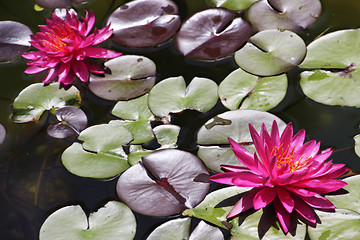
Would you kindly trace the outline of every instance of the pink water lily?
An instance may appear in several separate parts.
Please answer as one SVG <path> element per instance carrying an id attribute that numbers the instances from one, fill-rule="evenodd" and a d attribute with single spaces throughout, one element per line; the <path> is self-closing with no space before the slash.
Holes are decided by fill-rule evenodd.
<path id="1" fill-rule="evenodd" d="M 46 25 L 39 25 L 40 31 L 31 37 L 31 45 L 39 50 L 25 53 L 22 56 L 30 61 L 26 64 L 30 66 L 24 72 L 28 74 L 33 74 L 48 70 L 47 74 L 43 82 L 48 84 L 58 76 L 58 82 L 62 83 L 66 85 L 70 84 L 78 77 L 81 81 L 86 82 L 89 78 L 89 72 L 102 74 L 105 70 L 92 62 L 90 58 L 103 58 L 107 59 L 120 56 L 122 54 L 110 50 L 94 46 L 105 41 L 112 35 L 112 31 L 109 25 L 99 30 L 95 28 L 93 33 L 90 32 L 95 22 L 95 16 L 92 10 L 89 12 L 85 11 L 86 14 L 80 22 L 76 13 L 71 13 L 67 12 L 65 19 L 60 18 L 56 14 L 52 14 L 52 19 L 46 19 Z"/>
<path id="2" fill-rule="evenodd" d="M 316 216 L 313 209 L 335 209 L 334 205 L 327 199 L 319 194 L 335 191 L 347 185 L 347 183 L 336 178 L 342 175 L 348 171 L 344 164 L 334 164 L 330 161 L 325 162 L 333 152 L 329 149 L 319 152 L 320 144 L 313 140 L 308 142 L 304 143 L 305 135 L 305 131 L 301 130 L 293 137 L 293 128 L 291 123 L 288 124 L 280 136 L 277 124 L 274 120 L 270 134 L 267 131 L 265 125 L 262 125 L 260 136 L 251 124 L 249 124 L 250 132 L 256 150 L 256 154 L 251 154 L 237 143 L 231 139 L 228 139 L 236 156 L 243 166 L 222 165 L 222 168 L 227 172 L 216 174 L 210 177 L 212 181 L 224 184 L 233 185 L 240 187 L 253 187 L 250 191 L 245 194 L 235 205 L 229 213 L 227 218 L 232 218 L 249 209 L 260 209 L 265 207 L 269 204 L 273 205 L 279 222 L 285 234 L 288 233 L 291 222 L 291 215 L 298 214 L 304 219 L 314 226 L 316 226 Z"/>

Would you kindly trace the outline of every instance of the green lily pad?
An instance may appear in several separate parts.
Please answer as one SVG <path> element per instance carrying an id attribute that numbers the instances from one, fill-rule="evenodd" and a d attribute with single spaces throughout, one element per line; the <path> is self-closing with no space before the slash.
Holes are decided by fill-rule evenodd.
<path id="1" fill-rule="evenodd" d="M 248 18 L 252 26 L 259 31 L 270 29 L 284 29 L 296 32 L 299 32 L 305 29 L 311 25 L 320 17 L 321 11 L 321 4 L 319 0 L 260 0 L 253 4 L 249 9 L 248 14 Z"/>
<path id="2" fill-rule="evenodd" d="M 218 87 L 216 83 L 210 79 L 194 77 L 187 88 L 183 76 L 174 77 L 163 80 L 154 86 L 154 87 L 150 92 L 148 101 L 150 110 L 157 116 L 164 117 L 171 113 L 176 113 L 181 112 L 186 109 L 196 110 L 200 112 L 207 112 L 216 104 L 218 97 L 217 90 L 218 92 Z"/>
<path id="3" fill-rule="evenodd" d="M 252 188 L 242 188 L 233 186 L 231 187 L 226 187 L 212 192 L 208 194 L 202 202 L 192 209 L 186 209 L 181 215 L 186 216 L 193 217 L 205 220 L 217 226 L 228 229 L 224 223 L 228 222 L 226 217 L 232 208 L 232 206 L 220 207 L 215 207 L 220 203 L 226 199 L 230 198 L 250 190 Z"/>
<path id="4" fill-rule="evenodd" d="M 239 225 L 239 218 L 234 219 L 232 222 L 234 227 L 232 228 L 231 233 L 233 235 L 232 240 L 240 240 L 244 239 L 251 240 L 259 240 L 259 232 L 265 235 L 260 239 L 265 240 L 273 240 L 284 239 L 284 240 L 288 239 L 301 240 L 305 239 L 306 229 L 306 225 L 301 223 L 296 225 L 296 233 L 294 237 L 290 234 L 285 235 L 277 222 L 277 228 L 272 226 L 267 230 L 262 224 L 258 224 L 263 213 L 262 209 L 257 211 L 249 216 Z M 319 239 L 318 237 L 313 239 Z"/>
<path id="5" fill-rule="evenodd" d="M 78 89 L 73 86 L 67 90 L 59 89 L 59 84 L 55 83 L 45 86 L 41 83 L 35 83 L 23 89 L 15 99 L 12 108 L 13 108 L 12 119 L 18 123 L 22 123 L 39 120 L 44 111 L 49 110 L 53 111 L 57 108 L 63 107 L 66 105 L 72 105 L 79 106 L 81 100 Z"/>
<path id="6" fill-rule="evenodd" d="M 178 136 L 180 131 L 180 127 L 176 125 L 164 124 L 166 125 L 160 125 L 155 127 L 153 130 L 158 141 L 158 142 L 161 146 L 161 148 L 177 148 L 177 144 Z"/>
<path id="7" fill-rule="evenodd" d="M 223 235 L 219 229 L 215 227 L 211 226 L 203 221 L 199 223 L 190 235 L 191 219 L 189 218 L 184 218 L 180 219 L 174 219 L 164 223 L 155 229 L 149 236 L 146 240 L 156 240 L 160 239 L 173 240 L 222 240 L 224 239 Z"/>
<path id="8" fill-rule="evenodd" d="M 355 147 L 355 152 L 359 157 L 360 155 L 360 134 L 359 134 L 355 136 L 354 135 Z"/>
<path id="9" fill-rule="evenodd" d="M 215 117 L 207 121 L 200 129 L 197 135 L 197 143 L 199 148 L 198 155 L 205 163 L 207 167 L 215 171 L 220 172 L 220 165 L 228 164 L 231 165 L 239 165 L 240 163 L 236 158 L 230 147 L 228 140 L 229 137 L 251 152 L 255 151 L 249 131 L 249 122 L 253 125 L 258 132 L 261 128 L 263 122 L 269 131 L 274 120 L 276 121 L 281 132 L 285 128 L 286 124 L 281 119 L 274 115 L 266 112 L 255 110 L 240 109 L 226 112 L 218 115 Z"/>
<path id="10" fill-rule="evenodd" d="M 78 176 L 85 177 L 104 179 L 113 177 L 121 173 L 131 166 L 127 162 L 127 157 L 121 145 L 127 144 L 133 140 L 133 137 L 129 130 L 116 124 L 103 124 L 90 127 L 81 132 L 78 139 L 84 142 L 82 143 L 74 143 L 63 152 L 62 157 L 62 163 L 68 171 Z"/>
<path id="11" fill-rule="evenodd" d="M 337 209 L 335 213 L 327 212 L 316 211 L 316 212 L 320 219 L 322 223 L 317 225 L 316 228 L 309 228 L 308 232 L 311 239 L 317 239 L 321 240 L 330 239 L 360 239 L 360 214 L 356 212 L 350 210 L 342 209 Z"/>
<path id="12" fill-rule="evenodd" d="M 145 157 L 154 151 L 155 150 L 151 150 L 143 149 L 141 145 L 130 145 L 129 150 L 130 153 L 128 155 L 128 161 L 131 166 L 135 165 L 142 160 L 143 157 Z"/>
<path id="13" fill-rule="evenodd" d="M 155 82 L 156 67 L 153 61 L 143 56 L 129 55 L 124 55 L 105 62 L 105 67 L 109 68 L 112 74 L 107 74 L 103 77 L 101 76 L 91 75 L 90 78 L 89 88 L 95 95 L 108 100 L 126 100 L 140 96 L 146 93 L 154 86 Z"/>
<path id="14" fill-rule="evenodd" d="M 148 95 L 146 94 L 138 98 L 127 101 L 119 101 L 114 107 L 111 113 L 116 116 L 124 120 L 118 120 L 110 121 L 110 124 L 116 124 L 122 126 L 126 128 L 133 134 L 134 138 L 133 144 L 139 144 L 144 143 L 150 141 L 155 138 L 150 124 L 151 121 L 155 120 L 155 118 L 148 108 Z"/>
<path id="15" fill-rule="evenodd" d="M 259 0 L 210 0 L 211 3 L 217 7 L 222 7 L 226 8 L 230 10 L 239 11 L 244 10 L 248 8 L 254 3 Z"/>
<path id="16" fill-rule="evenodd" d="M 104 207 L 100 208 L 97 212 L 91 213 L 89 217 L 88 217 L 79 205 L 66 206 L 52 213 L 45 221 L 41 227 L 39 235 L 39 240 L 62 240 L 66 239 L 87 240 L 119 239 L 126 240 L 131 240 L 135 236 L 136 226 L 136 221 L 135 217 L 129 208 L 124 203 L 113 201 L 109 201 Z"/>
<path id="17" fill-rule="evenodd" d="M 358 68 L 360 61 L 359 56 L 360 52 L 356 45 L 360 40 L 360 29 L 352 29 L 333 32 L 325 35 L 317 39 L 309 44 L 307 56 L 304 61 L 299 67 L 304 68 L 316 69 L 311 71 L 304 71 L 301 75 L 301 79 L 300 84 L 305 95 L 316 101 L 324 104 L 345 106 L 360 107 L 360 101 L 357 94 L 360 90 L 360 84 L 356 81 L 360 76 Z"/>
<path id="18" fill-rule="evenodd" d="M 335 206 L 337 208 L 347 209 L 355 211 L 359 213 L 360 215 L 360 193 L 359 189 L 360 183 L 360 174 L 355 176 L 348 177 L 344 179 L 343 180 L 349 184 L 343 188 L 348 191 L 348 193 L 339 195 L 327 195 L 326 198 L 328 198 Z"/>
<path id="19" fill-rule="evenodd" d="M 306 54 L 306 46 L 303 40 L 296 34 L 290 31 L 284 30 L 271 29 L 260 32 L 251 37 L 246 45 L 235 53 L 235 61 L 242 69 L 253 74 L 261 76 L 271 76 L 286 72 L 300 64 L 303 60 Z"/>
<path id="20" fill-rule="evenodd" d="M 244 109 L 252 109 L 266 111 L 274 107 L 280 103 L 285 96 L 288 84 L 286 75 L 284 74 L 272 77 L 259 77 L 248 73 L 239 68 L 231 73 L 223 80 L 219 86 L 219 96 L 223 105 L 231 110 L 235 110 L 239 108 Z"/>

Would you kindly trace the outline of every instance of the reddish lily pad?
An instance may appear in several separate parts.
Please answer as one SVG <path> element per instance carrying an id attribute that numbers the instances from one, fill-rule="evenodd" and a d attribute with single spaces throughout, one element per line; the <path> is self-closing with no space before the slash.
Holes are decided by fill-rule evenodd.
<path id="1" fill-rule="evenodd" d="M 20 56 L 30 48 L 31 44 L 29 43 L 32 32 L 27 26 L 21 23 L 12 21 L 0 21 L 0 61 L 8 61 Z"/>
<path id="2" fill-rule="evenodd" d="M 249 20 L 254 28 L 260 31 L 270 29 L 284 29 L 289 30 L 295 32 L 299 32 L 304 29 L 313 24 L 319 17 L 321 13 L 321 4 L 319 0 L 260 0 L 255 3 L 249 8 L 248 15 Z"/>
<path id="3" fill-rule="evenodd" d="M 49 135 L 55 138 L 59 138 L 59 139 L 78 136 L 80 132 L 86 128 L 87 124 L 87 117 L 85 113 L 79 108 L 74 106 L 64 106 L 66 107 L 59 108 L 55 110 L 55 114 L 60 123 L 55 124 L 51 125 L 46 129 Z"/>
<path id="4" fill-rule="evenodd" d="M 34 0 L 38 5 L 44 8 L 54 9 L 57 8 L 62 8 L 72 6 L 74 6 L 80 3 L 88 1 L 89 0 Z"/>
<path id="5" fill-rule="evenodd" d="M 6 136 L 6 131 L 5 127 L 1 124 L 0 125 L 0 143 L 1 145 L 4 141 Z"/>
<path id="6" fill-rule="evenodd" d="M 196 13 L 183 23 L 182 27 L 175 37 L 175 41 L 177 48 L 184 56 L 203 59 L 217 59 L 231 54 L 241 47 L 249 38 L 252 33 L 252 29 L 249 23 L 241 18 L 237 18 L 235 13 L 226 9 L 220 8 L 212 8 Z"/>
<path id="7" fill-rule="evenodd" d="M 180 26 L 181 22 L 178 13 L 178 9 L 175 3 L 169 0 L 135 0 L 137 1 L 132 1 L 121 6 L 110 15 L 107 24 L 110 24 L 114 31 L 114 35 L 112 40 L 123 46 L 134 47 L 144 47 L 155 46 L 171 38 L 176 32 Z"/>
<path id="8" fill-rule="evenodd" d="M 103 77 L 101 76 L 91 75 L 90 78 L 89 88 L 95 95 L 108 100 L 126 100 L 140 96 L 148 92 L 152 88 L 155 83 L 156 66 L 154 62 L 146 57 L 134 55 L 124 55 L 110 60 L 105 63 L 105 67 L 109 68 L 112 74 L 107 74 Z"/>
<path id="9" fill-rule="evenodd" d="M 184 151 L 173 149 L 165 149 L 156 151 L 143 158 L 143 161 L 133 166 L 123 173 L 119 178 L 116 189 L 119 198 L 133 210 L 145 215 L 156 216 L 167 216 L 179 213 L 188 208 L 192 208 L 201 202 L 208 192 L 210 185 L 208 180 L 209 174 L 207 169 L 201 160 L 194 155 Z"/>

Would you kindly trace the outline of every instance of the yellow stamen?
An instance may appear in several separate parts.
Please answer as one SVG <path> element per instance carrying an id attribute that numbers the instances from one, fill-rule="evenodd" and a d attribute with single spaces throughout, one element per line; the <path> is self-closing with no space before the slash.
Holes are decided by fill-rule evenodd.
<path id="1" fill-rule="evenodd" d="M 287 163 L 289 167 L 289 172 L 293 172 L 304 168 L 309 166 L 313 163 L 308 161 L 312 158 L 310 157 L 303 159 L 305 155 L 305 154 L 301 156 L 298 160 L 295 160 L 295 153 L 294 146 L 289 152 L 289 146 L 285 149 L 284 150 L 282 143 L 280 146 L 276 147 L 273 148 L 271 152 L 271 156 L 276 156 L 277 160 L 277 169 L 279 169 L 283 164 Z"/>

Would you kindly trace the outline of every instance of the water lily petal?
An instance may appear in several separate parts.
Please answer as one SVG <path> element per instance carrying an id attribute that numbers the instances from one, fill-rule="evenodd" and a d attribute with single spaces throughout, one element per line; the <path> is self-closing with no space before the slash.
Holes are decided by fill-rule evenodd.
<path id="1" fill-rule="evenodd" d="M 88 57 L 95 58 L 114 58 L 119 56 L 123 53 L 117 53 L 117 52 L 102 48 L 98 47 L 87 47 L 82 50 L 84 55 Z"/>
<path id="2" fill-rule="evenodd" d="M 303 217 L 310 222 L 314 224 L 316 223 L 316 217 L 314 212 L 309 205 L 305 203 L 302 199 L 298 198 L 294 198 L 295 205 L 294 208 L 296 212 L 297 212 Z"/>
<path id="3" fill-rule="evenodd" d="M 276 191 L 274 188 L 266 187 L 262 189 L 254 196 L 253 203 L 253 205 L 255 210 L 263 208 L 273 201 L 275 199 L 276 195 Z"/>
<path id="4" fill-rule="evenodd" d="M 307 189 L 300 188 L 296 187 L 289 186 L 285 186 L 283 187 L 290 191 L 296 194 L 297 195 L 299 195 L 309 197 L 313 196 L 317 194 L 317 192 L 307 190 Z"/>
<path id="5" fill-rule="evenodd" d="M 49 69 L 49 70 L 44 80 L 43 79 L 43 83 L 47 83 L 45 84 L 52 82 L 57 76 L 57 70 L 56 68 L 53 68 Z"/>
<path id="6" fill-rule="evenodd" d="M 305 180 L 292 184 L 292 186 L 309 189 L 311 191 L 313 191 L 319 193 L 326 193 L 338 190 L 347 185 L 347 183 L 343 181 L 334 179 L 308 179 L 310 180 Z"/>
<path id="7" fill-rule="evenodd" d="M 280 141 L 284 149 L 289 149 L 290 147 L 291 142 L 293 135 L 293 129 L 291 121 L 285 128 L 282 134 L 281 133 Z"/>
<path id="8" fill-rule="evenodd" d="M 315 208 L 322 209 L 335 209 L 335 207 L 332 203 L 332 202 L 327 199 L 326 198 L 318 194 L 311 197 L 307 197 L 299 196 L 302 200 L 310 206 Z"/>
<path id="9" fill-rule="evenodd" d="M 24 72 L 28 74 L 33 74 L 41 72 L 47 69 L 46 67 L 33 66 L 29 66 Z"/>
<path id="10" fill-rule="evenodd" d="M 277 217 L 282 228 L 285 234 L 287 234 L 289 231 L 291 223 L 291 217 L 289 212 L 287 212 L 283 206 L 277 198 L 276 198 L 273 203 Z"/>
<path id="11" fill-rule="evenodd" d="M 231 218 L 249 209 L 253 208 L 253 199 L 256 194 L 262 189 L 260 188 L 254 188 L 251 190 L 242 197 L 235 205 L 231 210 L 227 216 L 227 218 Z"/>
<path id="12" fill-rule="evenodd" d="M 71 64 L 73 72 L 77 75 L 76 76 L 83 82 L 86 82 L 88 80 L 89 76 L 89 72 L 87 67 L 85 63 L 82 61 L 73 60 L 72 65 Z"/>
<path id="13" fill-rule="evenodd" d="M 249 171 L 247 172 L 227 172 L 214 175 L 210 177 L 210 180 L 216 182 L 224 184 L 233 185 L 235 185 L 241 187 L 256 187 L 263 186 L 264 184 L 264 179 L 260 176 Z"/>
<path id="14" fill-rule="evenodd" d="M 279 187 L 278 189 L 277 187 L 277 195 L 279 199 L 285 210 L 289 213 L 291 213 L 293 211 L 294 205 L 294 201 L 290 193 L 285 189 Z"/>

